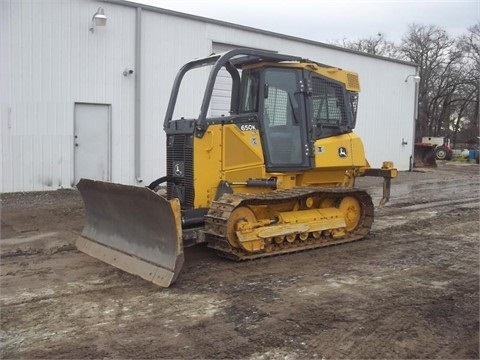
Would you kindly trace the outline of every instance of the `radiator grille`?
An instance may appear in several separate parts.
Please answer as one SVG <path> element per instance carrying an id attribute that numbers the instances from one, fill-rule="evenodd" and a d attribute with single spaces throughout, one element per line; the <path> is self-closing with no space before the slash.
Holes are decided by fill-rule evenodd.
<path id="1" fill-rule="evenodd" d="M 167 175 L 175 178 L 176 182 L 167 182 L 167 199 L 177 198 L 180 200 L 182 210 L 193 208 L 194 202 L 193 171 L 193 136 L 189 134 L 176 134 L 174 135 L 169 135 L 167 139 Z M 180 167 L 182 174 L 180 175 L 178 171 Z M 178 169 L 173 169 L 175 165 Z"/>

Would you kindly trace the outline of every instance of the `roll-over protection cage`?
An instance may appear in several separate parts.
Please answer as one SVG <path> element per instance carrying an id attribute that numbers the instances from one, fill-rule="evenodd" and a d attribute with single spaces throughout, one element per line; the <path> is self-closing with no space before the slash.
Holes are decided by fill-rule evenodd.
<path id="1" fill-rule="evenodd" d="M 195 123 L 195 130 L 196 136 L 202 137 L 207 125 L 206 121 L 209 106 L 218 73 L 223 66 L 230 75 L 232 80 L 232 85 L 230 109 L 231 114 L 238 114 L 239 110 L 239 104 L 240 76 L 237 69 L 247 65 L 266 61 L 273 62 L 294 61 L 299 62 L 304 59 L 299 57 L 252 49 L 235 49 L 219 54 L 213 54 L 204 58 L 191 61 L 184 65 L 179 71 L 174 82 L 166 113 L 164 123 L 164 129 L 166 129 L 172 120 L 173 115 L 177 98 L 182 80 L 185 74 L 189 71 L 196 68 L 213 65 L 208 78 L 198 118 Z"/>

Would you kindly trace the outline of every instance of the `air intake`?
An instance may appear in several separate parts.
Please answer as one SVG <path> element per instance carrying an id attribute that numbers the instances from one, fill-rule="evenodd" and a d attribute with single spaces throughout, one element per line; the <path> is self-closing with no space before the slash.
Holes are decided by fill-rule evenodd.
<path id="1" fill-rule="evenodd" d="M 353 91 L 360 91 L 360 89 L 359 78 L 357 74 L 353 73 L 347 73 L 347 89 Z"/>

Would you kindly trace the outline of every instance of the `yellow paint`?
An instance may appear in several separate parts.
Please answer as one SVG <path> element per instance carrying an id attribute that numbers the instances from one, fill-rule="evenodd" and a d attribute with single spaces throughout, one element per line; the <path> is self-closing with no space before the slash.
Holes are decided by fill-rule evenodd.
<path id="1" fill-rule="evenodd" d="M 240 246 L 248 251 L 258 251 L 263 249 L 265 244 L 264 240 L 275 238 L 279 241 L 284 239 L 294 241 L 296 236 L 307 238 L 309 233 L 327 231 L 331 231 L 334 238 L 345 236 L 345 228 L 346 226 L 344 214 L 338 208 L 323 208 L 321 209 L 313 209 L 297 211 L 291 211 L 279 212 L 275 214 L 279 220 L 278 224 L 265 227 L 260 226 L 256 227 L 250 226 L 245 226 L 236 233 Z"/>
<path id="2" fill-rule="evenodd" d="M 223 128 L 223 142 L 225 150 L 223 154 L 223 170 L 226 171 L 232 170 L 240 168 L 261 166 L 264 164 L 261 140 L 258 130 L 242 131 L 235 125 L 225 125 Z"/>
<path id="3" fill-rule="evenodd" d="M 316 140 L 315 145 L 315 152 L 314 156 L 315 168 L 303 172 L 267 173 L 265 167 L 259 130 L 242 131 L 234 124 L 216 124 L 210 125 L 202 138 L 194 137 L 194 162 L 195 176 L 194 180 L 195 194 L 195 207 L 208 207 L 215 198 L 219 181 L 236 182 L 244 182 L 249 179 L 266 179 L 272 177 L 277 178 L 277 189 L 287 189 L 297 186 L 352 186 L 355 174 L 351 169 L 368 167 L 368 163 L 365 158 L 364 147 L 358 135 L 352 133 Z M 259 193 L 272 190 L 265 188 L 254 188 L 241 185 L 232 185 L 233 192 L 248 193 Z M 339 155 L 340 148 L 344 148 L 346 153 L 345 158 Z M 392 165 L 387 163 L 386 167 Z"/>
<path id="4" fill-rule="evenodd" d="M 205 207 L 209 207 L 215 196 L 218 185 L 221 180 L 222 156 L 223 151 L 222 142 L 222 125 L 210 126 L 202 138 L 194 137 L 194 185 L 195 193 L 194 208 Z"/>
<path id="5" fill-rule="evenodd" d="M 367 166 L 363 144 L 359 136 L 353 133 L 346 134 L 320 139 L 315 142 L 315 167 L 319 169 L 325 169 L 346 168 Z M 341 148 L 345 148 L 345 157 L 340 156 Z"/>

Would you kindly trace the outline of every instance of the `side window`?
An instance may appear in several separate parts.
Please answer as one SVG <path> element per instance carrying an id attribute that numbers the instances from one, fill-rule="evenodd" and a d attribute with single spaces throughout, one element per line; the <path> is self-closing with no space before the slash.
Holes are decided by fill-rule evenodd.
<path id="1" fill-rule="evenodd" d="M 340 84 L 331 82 L 319 77 L 313 76 L 311 80 L 312 86 L 312 117 L 315 127 L 315 132 L 316 138 L 326 137 L 342 133 L 346 131 L 347 117 L 346 112 L 344 92 Z"/>
<path id="2" fill-rule="evenodd" d="M 258 111 L 258 92 L 259 76 L 258 72 L 252 72 L 244 71 L 242 78 L 242 97 L 240 105 L 240 113 L 249 113 Z"/>
<path id="3" fill-rule="evenodd" d="M 348 96 L 352 121 L 352 125 L 351 127 L 352 129 L 355 128 L 356 124 L 356 120 L 358 104 L 358 93 L 350 92 L 347 93 Z"/>

